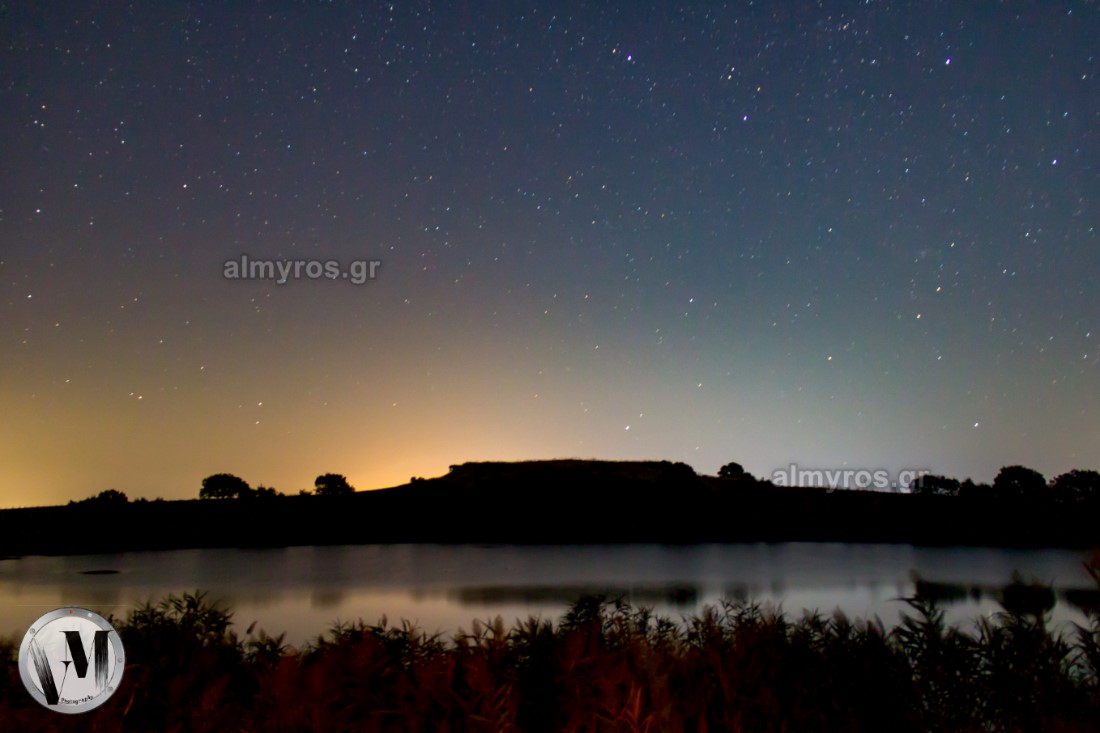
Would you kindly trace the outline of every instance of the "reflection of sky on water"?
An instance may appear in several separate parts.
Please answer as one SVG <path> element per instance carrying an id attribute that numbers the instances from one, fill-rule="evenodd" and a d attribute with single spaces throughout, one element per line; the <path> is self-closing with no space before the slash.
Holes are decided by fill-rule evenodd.
<path id="1" fill-rule="evenodd" d="M 284 631 L 292 644 L 312 639 L 337 621 L 412 621 L 427 630 L 448 633 L 500 615 L 508 624 L 536 613 L 556 620 L 575 596 L 588 591 L 625 599 L 676 619 L 726 598 L 755 600 L 798 617 L 807 609 L 829 615 L 837 608 L 858 619 L 878 616 L 889 627 L 908 606 L 897 599 L 914 593 L 913 572 L 948 588 L 964 600 L 944 605 L 947 621 L 970 629 L 976 617 L 1000 611 L 994 595 L 1018 571 L 1025 580 L 1053 583 L 1060 599 L 1051 616 L 1057 629 L 1071 621 L 1084 622 L 1084 616 L 1064 600 L 1065 592 L 1089 590 L 1091 582 L 1080 566 L 1085 554 L 1066 550 L 1006 550 L 975 548 L 916 548 L 900 545 L 787 544 L 778 545 L 515 547 L 417 545 L 285 548 L 266 550 L 206 550 L 57 557 L 31 557 L 0 562 L 0 634 L 20 634 L 43 611 L 66 605 L 84 606 L 119 618 L 149 599 L 201 589 L 232 607 L 241 633 L 251 622 L 272 633 Z M 113 574 L 86 574 L 98 570 L 115 570 Z"/>

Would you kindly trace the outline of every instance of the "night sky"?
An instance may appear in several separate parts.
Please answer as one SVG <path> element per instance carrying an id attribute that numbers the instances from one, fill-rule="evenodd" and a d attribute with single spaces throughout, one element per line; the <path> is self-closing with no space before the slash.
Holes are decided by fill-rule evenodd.
<path id="1" fill-rule="evenodd" d="M 286 4 L 0 3 L 0 506 L 60 503 L 114 487 L 136 497 L 195 498 L 203 476 L 223 471 L 294 494 L 323 472 L 344 473 L 358 489 L 398 484 L 466 461 L 566 457 L 682 460 L 705 474 L 734 459 L 761 477 L 786 467 L 918 469 L 989 482 L 1001 466 L 1020 463 L 1052 476 L 1074 468 L 1100 468 L 1100 235 L 1100 3 L 656 3 Z M 352 263 L 377 260 L 375 279 L 230 280 L 225 263 L 251 260 Z"/>

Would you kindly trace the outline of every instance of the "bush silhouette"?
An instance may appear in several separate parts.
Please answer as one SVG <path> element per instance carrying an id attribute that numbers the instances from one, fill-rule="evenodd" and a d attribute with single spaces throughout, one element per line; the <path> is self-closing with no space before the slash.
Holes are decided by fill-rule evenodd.
<path id="1" fill-rule="evenodd" d="M 125 493 L 112 488 L 103 491 L 96 495 L 80 501 L 70 501 L 69 505 L 84 505 L 107 506 L 127 504 L 130 501 Z"/>
<path id="2" fill-rule="evenodd" d="M 947 495 L 951 496 L 958 495 L 960 490 L 960 484 L 958 480 L 935 474 L 926 474 L 911 481 L 909 487 L 912 494 L 933 495 Z"/>
<path id="3" fill-rule="evenodd" d="M 741 464 L 735 462 L 731 462 L 724 465 L 719 469 L 718 474 L 719 478 L 740 478 L 744 477 L 745 473 L 744 469 Z"/>

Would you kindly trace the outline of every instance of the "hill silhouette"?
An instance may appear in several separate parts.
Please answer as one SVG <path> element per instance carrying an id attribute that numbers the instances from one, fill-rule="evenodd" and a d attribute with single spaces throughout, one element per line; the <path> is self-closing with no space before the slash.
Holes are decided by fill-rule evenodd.
<path id="1" fill-rule="evenodd" d="M 880 542 L 944 545 L 1090 547 L 1097 541 L 1091 513 L 1059 503 L 937 495 L 775 486 L 746 474 L 731 478 L 700 476 L 687 464 L 662 461 L 547 460 L 543 461 L 467 463 L 453 466 L 448 474 L 391 488 L 327 496 L 308 495 L 274 496 L 260 500 L 215 499 L 172 501 L 85 501 L 66 506 L 0 510 L 0 555 L 71 554 L 209 547 L 262 547 L 304 545 L 388 543 L 475 543 L 542 544 L 779 542 L 783 541 Z"/>

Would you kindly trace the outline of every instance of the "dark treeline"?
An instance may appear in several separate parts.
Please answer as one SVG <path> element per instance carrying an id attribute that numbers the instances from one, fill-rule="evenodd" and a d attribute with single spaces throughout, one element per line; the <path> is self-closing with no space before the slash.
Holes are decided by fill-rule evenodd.
<path id="1" fill-rule="evenodd" d="M 927 474 L 910 483 L 910 491 L 916 494 L 954 496 L 977 500 L 1006 501 L 1051 502 L 1095 508 L 1100 505 L 1100 473 L 1093 470 L 1072 470 L 1054 477 L 1048 482 L 1040 472 L 1023 466 L 1014 465 L 1002 468 L 992 484 L 976 483 L 969 478 L 962 481 L 941 475 Z"/>
<path id="2" fill-rule="evenodd" d="M 931 476 L 914 483 L 911 493 L 776 486 L 726 466 L 721 477 L 700 476 L 684 463 L 561 460 L 512 463 L 471 463 L 453 467 L 447 475 L 389 489 L 356 492 L 339 473 L 320 475 L 314 491 L 285 496 L 272 489 L 254 489 L 230 474 L 215 474 L 203 482 L 202 499 L 186 501 L 131 501 L 115 490 L 67 506 L 0 510 L 0 555 L 97 553 L 124 550 L 413 542 L 454 543 L 679 543 L 816 541 L 1008 546 L 1091 547 L 1100 544 L 1096 529 L 1100 506 L 1093 471 L 1075 471 L 1047 483 L 1040 474 L 1020 467 L 1005 467 L 991 486 Z"/>
<path id="3" fill-rule="evenodd" d="M 1011 609 L 978 621 L 973 632 L 946 626 L 936 603 L 917 594 L 900 626 L 887 631 L 880 622 L 807 614 L 796 621 L 751 603 L 727 602 L 691 618 L 674 620 L 600 597 L 581 597 L 557 623 L 533 617 L 507 628 L 500 617 L 445 639 L 409 626 L 341 624 L 299 651 L 261 632 L 241 638 L 232 631 L 230 614 L 196 593 L 140 607 L 114 622 L 129 659 L 120 687 L 102 707 L 78 716 L 46 712 L 23 690 L 16 662 L 16 643 L 0 641 L 0 718 L 8 729 L 28 732 L 263 731 L 286 733 L 362 731 L 647 731 L 896 731 L 992 731 L 1015 732 L 1100 731 L 1100 612 L 1090 611 L 1088 624 L 1068 634 L 1050 634 L 1044 613 Z M 1100 566 L 1089 567 L 1100 588 Z"/>

